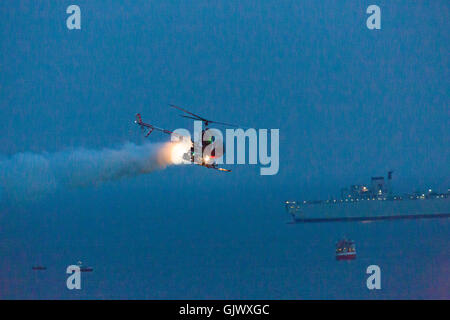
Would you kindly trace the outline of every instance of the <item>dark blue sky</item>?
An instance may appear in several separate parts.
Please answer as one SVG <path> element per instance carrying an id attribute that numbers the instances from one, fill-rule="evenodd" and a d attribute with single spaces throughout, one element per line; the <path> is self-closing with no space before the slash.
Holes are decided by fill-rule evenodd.
<path id="1" fill-rule="evenodd" d="M 448 165 L 450 137 L 449 122 L 449 1 L 276 1 L 0 1 L 0 155 L 7 156 L 20 152 L 53 152 L 73 147 L 99 148 L 117 146 L 127 141 L 143 143 L 145 139 L 133 123 L 135 113 L 140 111 L 146 121 L 170 129 L 193 126 L 167 107 L 170 102 L 184 106 L 205 117 L 255 128 L 280 128 L 280 172 L 274 176 L 260 176 L 257 166 L 233 166 L 231 175 L 196 167 L 174 167 L 144 176 L 80 191 L 70 191 L 53 197 L 46 203 L 33 204 L 25 208 L 6 208 L 13 217 L 3 217 L 3 238 L 16 239 L 15 246 L 31 250 L 27 241 L 48 237 L 49 252 L 55 255 L 54 238 L 71 243 L 79 229 L 60 229 L 67 221 L 52 215 L 66 207 L 72 218 L 89 231 L 83 236 L 98 244 L 97 232 L 116 232 L 109 240 L 127 241 L 135 232 L 143 236 L 148 230 L 131 230 L 142 222 L 138 217 L 155 215 L 160 224 L 189 240 L 190 232 L 214 232 L 211 224 L 218 220 L 234 230 L 232 219 L 238 219 L 237 236 L 247 232 L 251 220 L 266 213 L 264 227 L 285 223 L 282 200 L 338 196 L 340 186 L 368 182 L 371 176 L 394 170 L 394 187 L 401 191 L 432 187 L 445 190 L 449 187 L 450 170 Z M 366 7 L 371 4 L 380 5 L 382 13 L 382 30 L 371 31 L 366 28 Z M 81 7 L 82 29 L 70 31 L 66 27 L 66 7 L 74 3 Z M 47 227 L 33 229 L 30 220 L 39 225 L 37 216 L 49 218 Z M 179 228 L 170 228 L 169 214 L 175 214 Z M 154 133 L 149 139 L 163 142 L 167 136 Z M 30 219 L 17 221 L 17 209 Z M 240 221 L 237 212 L 249 214 L 249 219 Z M 124 223 L 132 229 L 119 233 Z M 92 218 L 96 225 L 90 225 L 84 214 Z M 309 296 L 320 296 L 322 291 L 313 291 Z"/>
<path id="2" fill-rule="evenodd" d="M 129 2 L 77 2 L 82 11 L 82 31 L 70 31 L 65 27 L 66 3 L 41 1 L 29 3 L 7 1 L 2 3 L 1 82 L 0 153 L 11 154 L 21 151 L 56 151 L 62 148 L 81 146 L 95 148 L 114 145 L 127 140 L 142 142 L 140 134 L 132 124 L 135 112 L 141 112 L 148 121 L 170 128 L 192 126 L 166 107 L 169 102 L 190 107 L 201 115 L 258 128 L 280 128 L 280 175 L 273 177 L 255 177 L 256 170 L 241 168 L 231 178 L 219 178 L 220 184 L 234 181 L 275 184 L 285 190 L 326 188 L 330 190 L 354 182 L 364 182 L 372 175 L 379 175 L 392 168 L 401 186 L 428 184 L 447 189 L 449 180 L 448 79 L 449 39 L 448 4 L 444 1 L 420 2 L 412 7 L 409 2 L 379 2 L 382 12 L 382 30 L 372 32 L 365 27 L 367 2 L 341 1 L 230 1 L 155 1 L 144 4 Z M 217 184 L 217 174 L 198 169 L 200 184 Z M 190 176 L 192 169 L 173 169 L 177 176 Z M 167 137 L 155 135 L 152 139 L 163 140 Z"/>

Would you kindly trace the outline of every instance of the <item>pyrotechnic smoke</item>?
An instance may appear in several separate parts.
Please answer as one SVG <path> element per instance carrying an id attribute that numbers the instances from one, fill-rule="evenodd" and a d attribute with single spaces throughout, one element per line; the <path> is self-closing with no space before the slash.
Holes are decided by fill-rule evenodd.
<path id="1" fill-rule="evenodd" d="M 180 143 L 150 144 L 138 145 L 127 143 L 121 147 L 116 149 L 87 150 L 82 148 L 54 153 L 21 153 L 8 158 L 0 158 L 0 194 L 12 200 L 32 199 L 46 193 L 55 192 L 58 188 L 97 185 L 103 182 L 149 173 L 155 170 L 162 169 L 171 164 L 179 164 L 178 160 L 180 152 Z"/>

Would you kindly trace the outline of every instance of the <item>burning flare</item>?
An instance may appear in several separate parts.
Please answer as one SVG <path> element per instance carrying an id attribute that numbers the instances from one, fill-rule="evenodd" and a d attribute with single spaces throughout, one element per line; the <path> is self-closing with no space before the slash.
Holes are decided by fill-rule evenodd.
<path id="1" fill-rule="evenodd" d="M 170 142 L 170 163 L 175 165 L 184 164 L 190 163 L 191 162 L 187 159 L 190 159 L 190 152 L 192 144 L 192 142 L 188 139 L 183 139 L 182 141 L 176 142 Z"/>

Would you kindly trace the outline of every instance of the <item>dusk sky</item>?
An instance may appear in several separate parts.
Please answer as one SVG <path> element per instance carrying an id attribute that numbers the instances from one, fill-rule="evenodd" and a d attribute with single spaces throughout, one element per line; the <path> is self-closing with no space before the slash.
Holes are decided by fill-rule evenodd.
<path id="1" fill-rule="evenodd" d="M 168 107 L 173 102 L 209 119 L 239 124 L 244 127 L 280 130 L 280 167 L 277 175 L 261 177 L 259 165 L 223 165 L 234 171 L 226 173 L 195 166 L 171 166 L 142 175 L 80 188 L 59 188 L 32 200 L 14 201 L 5 196 L 10 185 L 0 184 L 0 276 L 0 298 L 289 298 L 449 298 L 449 220 L 384 222 L 377 224 L 350 224 L 302 226 L 287 225 L 289 218 L 282 203 L 286 199 L 315 199 L 339 196 L 339 188 L 356 183 L 369 183 L 371 176 L 382 176 L 393 170 L 393 188 L 400 193 L 431 188 L 444 192 L 450 187 L 449 72 L 450 33 L 449 1 L 332 1 L 328 0 L 206 1 L 5 1 L 0 2 L 0 160 L 4 161 L 19 153 L 50 154 L 76 149 L 120 148 L 126 143 L 166 142 L 170 137 L 156 131 L 146 138 L 134 123 L 135 113 L 141 113 L 144 121 L 169 130 L 194 127 L 191 120 L 179 117 L 179 112 Z M 65 267 L 81 259 L 95 268 L 81 293 L 69 292 L 65 287 Z M 334 243 L 345 234 L 359 241 L 362 257 L 347 269 L 334 261 Z M 378 261 L 386 266 L 386 290 L 375 294 L 365 288 L 365 266 Z M 67 7 L 73 3 L 81 7 L 81 30 L 66 29 Z M 371 3 L 381 7 L 381 30 L 368 30 L 366 9 Z M 30 266 L 37 263 L 46 264 L 49 274 L 33 274 Z M 27 172 L 19 169 L 17 183 L 26 182 Z"/>

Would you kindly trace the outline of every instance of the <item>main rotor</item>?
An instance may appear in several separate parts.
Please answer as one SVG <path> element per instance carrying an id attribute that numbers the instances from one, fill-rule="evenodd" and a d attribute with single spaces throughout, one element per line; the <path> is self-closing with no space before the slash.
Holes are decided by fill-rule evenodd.
<path id="1" fill-rule="evenodd" d="M 177 109 L 187 114 L 188 115 L 179 115 L 182 117 L 196 120 L 201 121 L 207 126 L 211 123 L 229 126 L 234 127 L 238 127 L 237 125 L 228 123 L 210 120 L 193 113 L 187 110 L 175 105 L 171 104 L 169 104 L 169 106 Z"/>

